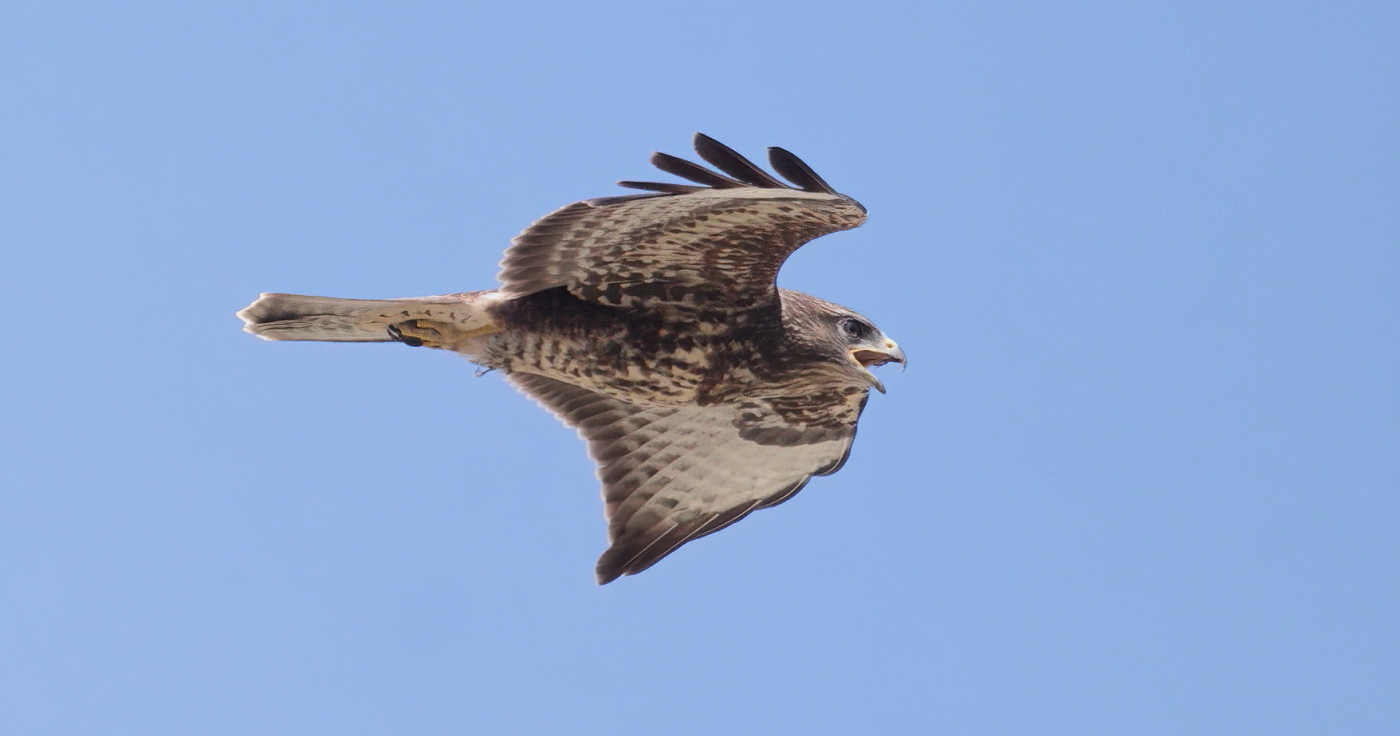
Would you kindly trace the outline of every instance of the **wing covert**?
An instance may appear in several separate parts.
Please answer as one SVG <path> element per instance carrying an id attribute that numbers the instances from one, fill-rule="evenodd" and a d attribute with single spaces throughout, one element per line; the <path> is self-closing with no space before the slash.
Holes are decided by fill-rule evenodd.
<path id="1" fill-rule="evenodd" d="M 782 149 L 769 149 L 774 169 L 798 185 L 786 184 L 719 142 L 697 133 L 694 144 L 701 157 L 723 173 L 665 154 L 653 154 L 652 163 L 662 170 L 697 183 L 687 184 L 621 181 L 622 185 L 652 193 L 595 199 L 574 203 L 543 217 L 515 238 L 500 265 L 501 292 L 510 298 L 562 286 L 579 298 L 610 306 L 645 307 L 663 304 L 717 310 L 744 310 L 776 301 L 776 273 L 789 255 L 802 245 L 822 235 L 858 226 L 866 219 L 865 209 L 853 199 L 836 192 L 797 157 Z"/>
<path id="2" fill-rule="evenodd" d="M 843 430 L 794 427 L 780 438 L 770 435 L 759 441 L 744 438 L 745 420 L 736 406 L 641 407 L 538 375 L 515 373 L 508 378 L 519 388 L 580 433 L 598 466 L 611 544 L 597 563 L 597 576 L 600 584 L 645 570 L 687 542 L 723 529 L 758 509 L 779 504 L 796 494 L 812 476 L 834 473 L 843 464 L 855 435 L 854 421 Z"/>

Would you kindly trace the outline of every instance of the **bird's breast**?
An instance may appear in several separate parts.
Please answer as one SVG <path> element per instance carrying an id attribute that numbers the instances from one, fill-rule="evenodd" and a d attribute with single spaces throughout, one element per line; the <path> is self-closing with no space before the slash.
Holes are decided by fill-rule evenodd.
<path id="1" fill-rule="evenodd" d="M 751 347 L 719 330 L 711 331 L 619 326 L 615 329 L 582 331 L 512 330 L 493 336 L 487 360 L 489 366 L 512 372 L 525 372 L 546 376 L 632 403 L 661 406 L 720 403 L 762 381 L 753 369 L 755 356 Z"/>

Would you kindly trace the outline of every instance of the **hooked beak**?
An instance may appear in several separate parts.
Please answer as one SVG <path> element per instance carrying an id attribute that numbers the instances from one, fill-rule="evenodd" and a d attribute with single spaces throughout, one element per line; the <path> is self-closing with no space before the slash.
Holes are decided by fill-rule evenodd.
<path id="1" fill-rule="evenodd" d="M 852 360 L 860 366 L 865 373 L 871 386 L 885 394 L 885 389 L 882 383 L 870 369 L 877 366 L 892 362 L 898 362 L 903 367 L 907 367 L 907 360 L 904 351 L 892 340 L 886 338 L 881 349 L 859 348 L 849 351 Z"/>

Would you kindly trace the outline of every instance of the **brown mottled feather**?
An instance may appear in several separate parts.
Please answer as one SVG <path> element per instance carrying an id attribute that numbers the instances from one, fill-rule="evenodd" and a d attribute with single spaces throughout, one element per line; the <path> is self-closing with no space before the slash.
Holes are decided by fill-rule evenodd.
<path id="1" fill-rule="evenodd" d="M 814 238 L 862 224 L 866 210 L 851 198 L 835 193 L 795 157 L 781 160 L 803 190 L 786 187 L 728 148 L 699 135 L 696 146 L 707 159 L 741 179 L 730 178 L 681 159 L 660 154 L 652 159 L 664 170 L 709 186 L 624 182 L 628 186 L 652 190 L 657 193 L 604 198 L 571 204 L 537 221 L 515 238 L 500 266 L 501 292 L 510 298 L 561 286 L 583 299 L 610 306 L 641 307 L 670 306 L 717 311 L 740 311 L 776 303 L 776 272 L 791 253 Z"/>
<path id="2" fill-rule="evenodd" d="M 611 544 L 598 562 L 597 577 L 603 583 L 644 570 L 689 541 L 716 532 L 759 509 L 779 504 L 797 493 L 811 476 L 835 472 L 844 461 L 855 435 L 855 419 L 842 430 L 800 431 L 788 443 L 760 443 L 744 438 L 745 424 L 739 406 L 642 407 L 542 376 L 517 372 L 508 377 L 519 388 L 580 433 L 599 467 Z"/>
<path id="3" fill-rule="evenodd" d="M 502 262 L 500 290 L 415 299 L 368 301 L 267 293 L 239 314 L 247 330 L 270 340 L 389 341 L 454 350 L 506 377 L 580 433 L 598 466 L 611 544 L 596 565 L 600 583 L 643 571 L 690 540 L 718 531 L 757 510 L 782 503 L 801 490 L 812 476 L 835 472 L 845 460 L 874 378 L 866 366 L 905 358 L 894 343 L 850 309 L 776 287 L 776 273 L 792 252 L 816 237 L 862 224 L 866 212 L 858 202 L 835 191 L 803 162 L 783 149 L 769 149 L 771 165 L 790 185 L 714 139 L 696 134 L 695 151 L 718 171 L 665 154 L 653 155 L 653 164 L 695 184 L 624 181 L 621 185 L 646 192 L 578 201 L 540 219 L 514 239 Z M 862 324 L 864 338 L 849 329 Z"/>

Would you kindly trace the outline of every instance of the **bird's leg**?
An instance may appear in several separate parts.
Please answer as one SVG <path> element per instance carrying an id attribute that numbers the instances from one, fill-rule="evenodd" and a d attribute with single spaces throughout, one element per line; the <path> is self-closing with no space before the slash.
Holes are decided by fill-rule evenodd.
<path id="1" fill-rule="evenodd" d="M 390 325 L 387 329 L 391 338 L 412 347 L 425 347 L 454 350 L 467 340 L 500 331 L 495 325 L 489 324 L 476 329 L 464 330 L 458 325 L 450 322 L 426 319 L 412 319 Z"/>
<path id="2" fill-rule="evenodd" d="M 448 332 L 450 326 L 443 323 L 430 320 L 414 319 L 392 324 L 387 329 L 388 333 L 391 338 L 412 347 L 423 347 L 440 348 L 445 347 L 444 339 L 444 333 Z"/>

